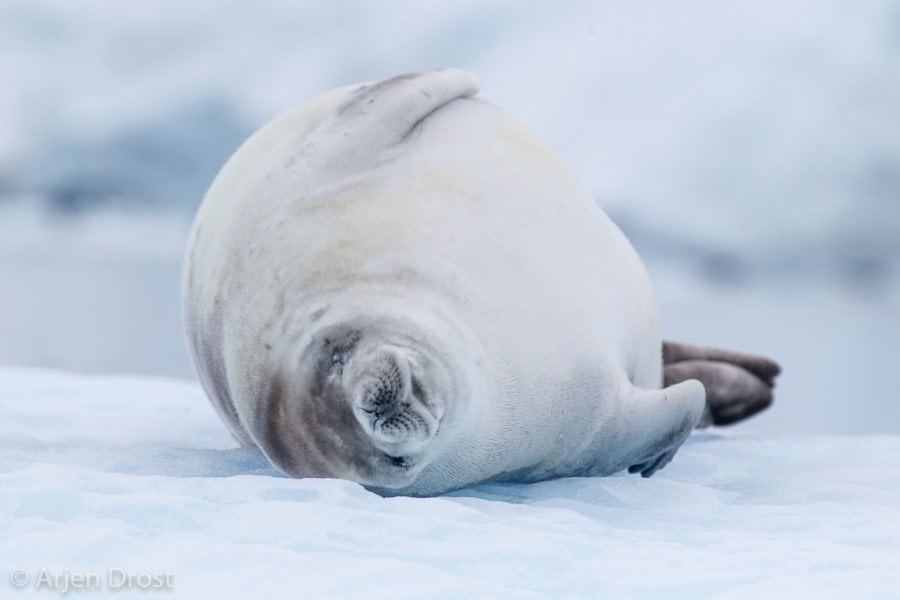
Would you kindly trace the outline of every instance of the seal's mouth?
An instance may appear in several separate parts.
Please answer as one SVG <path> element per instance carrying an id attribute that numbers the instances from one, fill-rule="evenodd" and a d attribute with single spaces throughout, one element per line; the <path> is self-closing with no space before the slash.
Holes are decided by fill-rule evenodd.
<path id="1" fill-rule="evenodd" d="M 418 474 L 420 470 L 420 462 L 414 458 L 409 456 L 393 456 L 385 454 L 378 462 L 376 473 L 381 474 L 386 481 L 379 482 L 385 487 L 392 487 L 396 488 L 403 487 L 410 484 Z"/>

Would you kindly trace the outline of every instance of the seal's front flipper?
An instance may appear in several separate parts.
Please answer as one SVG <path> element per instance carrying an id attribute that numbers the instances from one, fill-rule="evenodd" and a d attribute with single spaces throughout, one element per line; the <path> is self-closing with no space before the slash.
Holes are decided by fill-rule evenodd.
<path id="1" fill-rule="evenodd" d="M 670 342 L 663 342 L 664 385 L 668 386 L 690 379 L 697 379 L 705 385 L 707 396 L 707 406 L 698 427 L 704 427 L 711 424 L 719 426 L 736 423 L 760 412 L 772 404 L 774 380 L 781 370 L 778 364 L 764 357 L 708 347 Z"/>
<path id="2" fill-rule="evenodd" d="M 633 473 L 640 472 L 645 478 L 650 476 L 670 462 L 677 450 L 696 426 L 702 415 L 706 403 L 703 385 L 699 381 L 687 380 L 661 390 L 633 388 L 629 397 L 622 404 L 622 426 L 619 430 L 620 438 L 617 442 L 625 452 L 625 463 L 619 468 L 626 468 Z"/>

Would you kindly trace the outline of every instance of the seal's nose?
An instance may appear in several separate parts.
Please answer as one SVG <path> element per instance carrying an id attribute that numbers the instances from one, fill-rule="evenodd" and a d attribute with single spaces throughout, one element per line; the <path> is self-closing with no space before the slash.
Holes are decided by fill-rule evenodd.
<path id="1" fill-rule="evenodd" d="M 424 392 L 412 376 L 410 363 L 403 350 L 392 346 L 383 346 L 376 348 L 360 348 L 348 362 L 343 375 L 348 394 L 352 401 L 357 419 L 375 446 L 385 453 L 398 456 L 418 452 L 437 432 L 440 420 L 432 408 L 423 400 Z"/>
<path id="2" fill-rule="evenodd" d="M 380 350 L 370 353 L 359 353 L 350 361 L 344 374 L 345 381 L 357 406 L 366 413 L 373 415 L 377 418 L 387 416 L 402 404 L 409 391 L 410 385 L 409 369 L 404 358 L 389 350 Z"/>

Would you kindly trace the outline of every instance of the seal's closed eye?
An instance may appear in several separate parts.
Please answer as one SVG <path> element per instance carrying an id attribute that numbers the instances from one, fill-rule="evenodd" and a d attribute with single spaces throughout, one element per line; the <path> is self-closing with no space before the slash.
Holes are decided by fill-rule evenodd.
<path id="1" fill-rule="evenodd" d="M 320 352 L 319 371 L 324 375 L 340 375 L 343 371 L 344 366 L 350 354 L 362 335 L 358 330 L 351 330 L 332 337 L 325 337 L 322 343 L 322 348 Z"/>

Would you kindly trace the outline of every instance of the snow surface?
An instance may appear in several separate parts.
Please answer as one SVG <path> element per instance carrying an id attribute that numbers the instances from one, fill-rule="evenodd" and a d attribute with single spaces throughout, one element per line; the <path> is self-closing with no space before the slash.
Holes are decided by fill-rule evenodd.
<path id="1" fill-rule="evenodd" d="M 486 485 L 433 499 L 382 498 L 353 483 L 334 480 L 298 480 L 282 477 L 256 450 L 237 447 L 196 385 L 164 379 L 80 376 L 53 371 L 6 368 L 0 376 L 0 597 L 31 597 L 41 574 L 107 574 L 111 568 L 134 574 L 170 574 L 171 590 L 120 590 L 117 597 L 249 598 L 640 598 L 895 598 L 900 582 L 900 436 L 766 436 L 742 434 L 739 429 L 695 433 L 667 468 L 649 480 L 626 475 L 603 478 L 571 478 L 529 485 Z M 109 592 L 104 578 L 100 588 L 70 590 L 68 598 Z M 10 581 L 22 571 L 30 578 L 21 592 Z M 42 589 L 41 597 L 59 597 L 62 591 Z"/>

